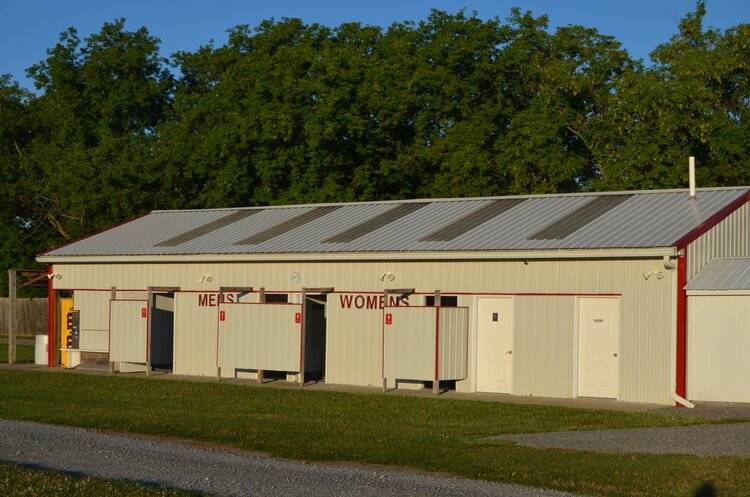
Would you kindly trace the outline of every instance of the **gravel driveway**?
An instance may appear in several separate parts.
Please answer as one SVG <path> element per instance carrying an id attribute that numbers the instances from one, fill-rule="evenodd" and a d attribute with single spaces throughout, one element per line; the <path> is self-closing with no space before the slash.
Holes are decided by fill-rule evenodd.
<path id="1" fill-rule="evenodd" d="M 566 448 L 579 450 L 614 453 L 654 453 L 687 454 L 701 456 L 750 456 L 750 423 L 738 423 L 734 424 L 624 429 L 507 435 L 489 437 L 492 439 L 513 441 L 520 445 L 541 448 Z"/>
<path id="2" fill-rule="evenodd" d="M 412 472 L 343 465 L 331 465 L 284 460 L 243 453 L 209 449 L 186 444 L 74 428 L 15 421 L 0 420 L 0 461 L 101 478 L 130 480 L 148 484 L 222 496 L 412 496 L 454 496 L 563 497 L 573 495 L 561 492 Z"/>

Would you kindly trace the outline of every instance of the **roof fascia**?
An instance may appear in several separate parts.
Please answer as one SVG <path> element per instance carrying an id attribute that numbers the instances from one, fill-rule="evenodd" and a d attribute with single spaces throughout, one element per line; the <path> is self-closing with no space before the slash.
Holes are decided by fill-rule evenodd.
<path id="1" fill-rule="evenodd" d="M 657 247 L 656 248 L 614 249 L 535 250 L 509 251 L 448 251 L 426 252 L 367 252 L 345 253 L 283 253 L 261 254 L 200 254 L 178 255 L 140 255 L 98 256 L 39 256 L 36 260 L 41 263 L 63 264 L 68 263 L 186 263 L 209 262 L 252 262 L 325 261 L 427 260 L 529 260 L 552 259 L 611 259 L 634 258 L 660 258 L 664 256 L 677 256 L 676 247 Z"/>

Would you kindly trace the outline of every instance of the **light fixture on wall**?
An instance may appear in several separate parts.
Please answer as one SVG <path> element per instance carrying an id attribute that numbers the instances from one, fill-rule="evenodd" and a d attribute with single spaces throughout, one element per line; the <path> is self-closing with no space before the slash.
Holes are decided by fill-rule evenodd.
<path id="1" fill-rule="evenodd" d="M 386 272 L 378 276 L 379 280 L 384 282 L 387 278 L 388 281 L 394 281 L 396 276 L 389 271 Z"/>
<path id="2" fill-rule="evenodd" d="M 53 278 L 58 280 L 62 279 L 62 274 L 58 273 L 51 273 L 46 275 L 48 279 L 53 279 Z"/>
<path id="3" fill-rule="evenodd" d="M 213 277 L 211 274 L 207 273 L 203 274 L 198 280 L 199 283 L 209 283 L 213 281 Z"/>

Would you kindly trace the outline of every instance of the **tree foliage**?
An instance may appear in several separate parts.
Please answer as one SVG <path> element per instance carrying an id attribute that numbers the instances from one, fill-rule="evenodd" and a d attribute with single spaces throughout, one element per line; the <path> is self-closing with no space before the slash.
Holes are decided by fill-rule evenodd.
<path id="1" fill-rule="evenodd" d="M 6 266 L 30 265 L 36 253 L 155 208 L 189 208 L 315 202 L 683 187 L 687 155 L 697 155 L 699 184 L 706 186 L 750 184 L 750 24 L 740 24 L 724 31 L 704 27 L 705 5 L 702 0 L 680 23 L 678 33 L 653 51 L 650 64 L 632 59 L 616 39 L 580 25 L 549 30 L 547 18 L 513 8 L 508 18 L 484 20 L 462 11 L 453 14 L 435 10 L 425 21 L 396 23 L 386 28 L 349 23 L 332 28 L 295 19 L 268 20 L 253 28 L 242 24 L 229 30 L 228 43 L 160 57 L 158 40 L 144 28 L 129 32 L 121 18 L 82 41 L 73 27 L 63 33 L 45 60 L 29 68 L 39 94 L 23 90 L 7 76 L 0 78 L 1 258 Z"/>

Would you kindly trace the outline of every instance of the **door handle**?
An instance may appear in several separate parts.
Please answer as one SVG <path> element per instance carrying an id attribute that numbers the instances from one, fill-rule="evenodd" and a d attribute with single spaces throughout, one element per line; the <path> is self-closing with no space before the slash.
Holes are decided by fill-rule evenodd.
<path id="1" fill-rule="evenodd" d="M 505 353 L 507 354 L 512 354 L 512 350 L 510 350 Z"/>

